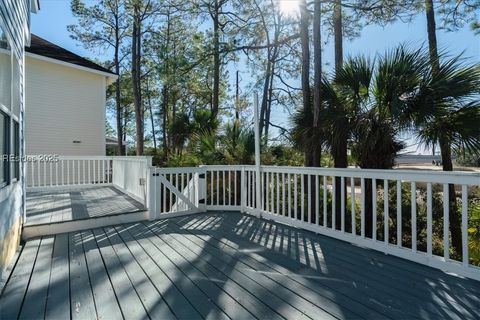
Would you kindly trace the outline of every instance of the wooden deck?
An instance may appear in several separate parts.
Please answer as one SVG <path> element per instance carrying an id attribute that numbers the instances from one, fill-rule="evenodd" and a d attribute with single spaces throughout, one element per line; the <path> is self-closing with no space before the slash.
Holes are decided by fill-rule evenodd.
<path id="1" fill-rule="evenodd" d="M 281 319 L 327 319 L 331 318 L 366 319 L 394 318 L 399 319 L 478 319 L 480 310 L 480 283 L 448 275 L 437 270 L 305 231 L 238 213 L 206 213 L 151 222 L 122 225 L 34 239 L 27 242 L 0 299 L 0 319 L 29 318 L 74 319 L 145 319 L 223 319 Z"/>
<path id="2" fill-rule="evenodd" d="M 27 198 L 26 200 L 27 212 L 26 226 L 34 225 L 46 224 L 86 219 L 139 211 L 144 210 L 144 205 L 112 186 L 83 186 L 81 187 L 71 187 L 56 189 L 52 189 L 45 191 L 27 191 Z"/>

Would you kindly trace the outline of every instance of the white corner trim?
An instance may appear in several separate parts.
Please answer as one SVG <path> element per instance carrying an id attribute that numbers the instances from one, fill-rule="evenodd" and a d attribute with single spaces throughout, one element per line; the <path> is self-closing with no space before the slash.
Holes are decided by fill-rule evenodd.
<path id="1" fill-rule="evenodd" d="M 73 68 L 84 71 L 92 73 L 103 76 L 107 78 L 107 83 L 108 83 L 112 82 L 118 78 L 118 76 L 114 74 L 112 74 L 98 70 L 74 64 L 43 56 L 28 52 L 25 52 L 25 56 L 28 57 L 60 65 Z"/>

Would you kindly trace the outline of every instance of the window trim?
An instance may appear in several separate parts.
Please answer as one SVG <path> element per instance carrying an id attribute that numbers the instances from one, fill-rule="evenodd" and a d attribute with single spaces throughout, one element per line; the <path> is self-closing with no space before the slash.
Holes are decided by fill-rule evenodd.
<path id="1" fill-rule="evenodd" d="M 6 161 L 3 160 L 3 156 L 6 155 L 8 156 L 10 151 L 10 116 L 6 113 L 1 110 L 0 109 L 0 114 L 4 117 L 3 122 L 4 120 L 4 133 L 5 135 L 3 140 L 4 146 L 4 150 L 2 150 L 2 159 L 3 165 L 4 165 L 2 169 L 3 171 L 4 177 L 3 181 L 0 181 L 0 189 L 4 188 L 10 184 L 10 161 L 6 160 Z"/>
<path id="2" fill-rule="evenodd" d="M 21 142 L 20 135 L 20 124 L 18 120 L 16 120 L 13 116 L 13 127 L 12 125 L 13 133 L 13 138 L 11 151 L 15 157 L 13 164 L 13 168 L 11 168 L 12 173 L 11 178 L 11 182 L 16 182 L 20 181 L 20 166 L 21 162 L 20 155 Z"/>

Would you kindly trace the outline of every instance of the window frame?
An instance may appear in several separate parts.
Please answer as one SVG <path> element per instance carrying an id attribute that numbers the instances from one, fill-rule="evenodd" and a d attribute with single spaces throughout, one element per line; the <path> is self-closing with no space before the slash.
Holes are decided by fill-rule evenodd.
<path id="1" fill-rule="evenodd" d="M 13 182 L 21 181 L 20 180 L 20 146 L 20 124 L 18 120 L 14 118 L 13 119 L 13 139 L 12 143 L 11 152 L 13 152 L 14 160 L 12 164 L 13 166 L 12 171 L 12 175 L 11 177 Z"/>
<path id="2" fill-rule="evenodd" d="M 1 153 L 2 151 L 2 158 L 1 160 L 3 164 L 3 179 L 0 183 L 0 189 L 5 187 L 10 184 L 10 163 L 9 159 L 10 147 L 10 116 L 0 108 L 0 114 L 3 118 L 4 126 L 3 131 L 4 129 L 4 135 L 2 143 L 3 143 Z"/>

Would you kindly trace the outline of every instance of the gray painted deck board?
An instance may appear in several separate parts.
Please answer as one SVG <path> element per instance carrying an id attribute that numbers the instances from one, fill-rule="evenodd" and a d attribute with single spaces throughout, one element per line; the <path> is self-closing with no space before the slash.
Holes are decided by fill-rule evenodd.
<path id="1" fill-rule="evenodd" d="M 259 318 L 266 319 L 283 317 L 293 319 L 304 318 L 367 318 L 477 319 L 480 311 L 478 300 L 480 282 L 458 278 L 424 266 L 374 252 L 305 231 L 238 213 L 207 213 L 150 222 L 122 225 L 34 239 L 27 242 L 0 299 L 0 319 L 15 319 L 20 314 L 27 318 L 63 319 L 68 318 L 159 318 L 172 319 L 231 318 L 240 319 Z"/>
<path id="2" fill-rule="evenodd" d="M 312 318 L 319 317 L 323 319 L 335 318 L 321 309 L 316 307 L 293 292 L 286 289 L 282 286 L 276 286 L 272 291 L 270 288 L 273 283 L 261 273 L 252 272 L 249 276 L 236 267 L 236 263 L 232 264 L 225 263 L 219 257 L 225 254 L 222 251 L 214 254 L 209 254 L 208 249 L 208 240 L 200 246 L 190 243 L 180 235 L 170 236 L 179 229 L 168 228 L 165 234 L 158 233 L 160 238 L 165 238 L 164 242 L 170 246 L 187 259 L 201 262 L 210 265 L 217 270 L 229 277 L 256 297 L 262 297 L 263 299 L 272 310 L 278 311 L 282 317 L 298 319 L 308 317 Z M 287 303 L 294 300 L 296 307 L 292 307 Z"/>
<path id="3" fill-rule="evenodd" d="M 55 239 L 52 259 L 52 263 L 49 287 L 46 305 L 45 317 L 49 319 L 66 319 L 70 317 L 70 303 L 58 303 L 58 301 L 63 301 L 67 297 L 67 301 L 70 301 L 70 283 L 69 260 L 68 237 L 66 234 L 56 235 Z"/>
<path id="4" fill-rule="evenodd" d="M 150 281 L 144 281 L 148 278 L 131 254 L 128 248 L 119 236 L 113 227 L 104 229 L 109 239 L 111 244 L 123 266 L 143 304 L 150 318 L 155 319 L 171 319 L 175 318 L 168 306 L 163 300 L 161 294 L 156 289 Z"/>
<path id="5" fill-rule="evenodd" d="M 149 247 L 150 244 L 148 239 L 141 237 L 137 239 L 133 238 L 128 228 L 117 227 L 125 232 L 120 232 L 120 235 L 133 254 L 137 262 L 141 262 L 140 265 L 149 278 L 152 283 L 162 295 L 169 306 L 177 318 L 182 319 L 195 319 L 200 317 L 200 315 L 186 297 L 181 292 L 159 266 L 162 262 L 155 256 L 150 256 L 143 247 Z"/>
<path id="6" fill-rule="evenodd" d="M 113 287 L 116 293 L 116 295 L 124 317 L 128 319 L 142 319 L 146 317 L 146 311 L 126 272 L 112 247 L 111 246 L 109 241 L 103 230 L 99 229 L 95 229 L 93 232 L 98 245 Z"/>
<path id="7" fill-rule="evenodd" d="M 182 268 L 192 281 L 221 309 L 229 316 L 234 318 L 245 319 L 252 318 L 254 314 L 259 317 L 262 316 L 271 315 L 272 311 L 264 307 L 250 308 L 250 312 L 248 306 L 242 306 L 242 301 L 253 301 L 257 305 L 262 302 L 255 301 L 256 298 L 232 282 L 229 278 L 224 276 L 214 269 L 202 266 L 198 259 L 185 258 L 182 254 L 178 253 L 175 248 L 171 248 L 166 242 L 156 240 L 156 244 L 159 249 L 184 267 Z M 263 309 L 264 313 L 260 313 Z"/>
<path id="8" fill-rule="evenodd" d="M 37 254 L 41 240 L 38 238 L 27 243 L 23 249 L 18 261 L 0 299 L 0 319 L 16 319 L 20 313 L 25 295 L 29 284 L 31 273 L 35 265 Z"/>
<path id="9" fill-rule="evenodd" d="M 72 319 L 92 319 L 96 318 L 96 311 L 87 267 L 83 248 L 81 234 L 77 233 L 75 234 L 69 234 L 68 238 L 69 244 L 69 255 L 70 277 L 70 301 L 71 315 Z M 63 303 L 67 303 L 64 298 Z"/>
<path id="10" fill-rule="evenodd" d="M 353 255 L 350 250 L 355 247 L 323 236 L 321 244 L 309 235 L 309 242 L 316 243 L 316 250 L 312 250 L 307 246 L 294 245 L 297 251 L 301 251 L 311 259 L 304 258 L 297 254 L 290 253 L 291 257 L 300 256 L 299 260 L 302 265 L 307 265 L 316 270 L 327 267 L 323 261 L 328 260 L 328 265 L 332 267 L 330 273 L 344 278 L 349 281 L 354 281 L 358 285 L 362 285 L 367 288 L 372 288 L 373 293 L 385 294 L 391 296 L 392 304 L 399 301 L 415 305 L 422 301 L 422 307 L 434 313 L 438 313 L 443 316 L 460 317 L 465 316 L 455 310 L 461 309 L 461 304 L 466 304 L 472 308 L 478 304 L 471 299 L 478 299 L 474 294 L 468 296 L 462 294 L 457 301 L 448 297 L 450 291 L 456 292 L 455 286 L 442 287 L 445 274 L 441 274 L 436 281 L 432 278 L 429 285 L 418 285 L 429 280 L 410 275 L 411 271 L 400 270 L 396 268 L 392 269 L 390 264 L 384 262 L 392 259 L 396 261 L 401 259 L 385 256 L 376 258 L 369 255 Z M 286 239 L 301 237 L 310 234 L 280 225 L 275 224 L 275 228 L 281 228 L 290 232 Z M 262 243 L 262 236 L 265 240 L 269 237 L 267 232 L 263 232 L 249 238 L 254 243 Z M 268 241 L 263 241 L 265 245 L 278 251 L 279 245 L 278 240 L 275 244 Z M 313 253 L 322 253 L 324 258 L 319 262 L 313 262 Z M 435 287 L 435 295 L 432 296 L 430 285 Z M 418 269 L 431 269 L 413 264 Z M 257 220 L 243 217 L 256 224 Z M 433 303 L 429 303 L 430 299 L 434 299 Z M 341 273 L 337 270 L 348 271 Z M 399 290 L 392 291 L 392 287 Z M 366 264 L 370 268 L 364 268 Z M 273 224 L 263 221 L 263 223 Z M 329 243 L 333 241 L 338 243 Z M 460 291 L 464 293 L 465 289 Z M 368 252 L 374 254 L 375 252 Z"/>
<path id="11" fill-rule="evenodd" d="M 27 308 L 22 308 L 19 318 L 22 319 L 39 319 L 44 317 L 46 303 L 50 279 L 52 259 L 51 258 L 53 250 L 54 238 L 51 237 L 42 239 L 37 257 L 38 262 L 36 263 L 31 276 L 29 287 L 29 289 L 26 293 L 24 300 L 24 305 L 29 307 Z"/>
<path id="12" fill-rule="evenodd" d="M 447 306 L 443 311 L 440 307 L 443 305 L 439 301 L 429 302 L 437 293 L 435 289 L 430 297 L 425 296 L 421 299 L 414 299 L 399 290 L 392 290 L 392 287 L 385 286 L 378 288 L 376 274 L 366 267 L 368 263 L 356 269 L 350 270 L 342 266 L 338 266 L 328 257 L 328 268 L 329 279 L 314 279 L 308 283 L 313 289 L 315 284 L 320 284 L 329 287 L 331 291 L 341 293 L 336 299 L 341 299 L 343 295 L 352 298 L 364 305 L 369 306 L 386 315 L 402 318 L 406 315 L 413 317 L 417 312 L 415 308 L 421 309 L 423 313 L 433 319 L 439 316 L 449 318 L 461 318 L 474 315 L 470 311 L 475 310 L 473 306 L 461 312 L 457 311 L 463 309 L 456 304 Z M 319 273 L 305 267 L 305 261 L 299 257 L 303 254 L 295 254 L 289 259 L 284 259 L 284 256 L 267 251 L 260 251 L 257 243 L 256 234 L 265 234 L 272 224 L 268 222 L 269 226 L 260 228 L 263 232 L 252 231 L 253 237 L 243 230 L 239 231 L 253 242 L 244 245 L 244 249 L 259 252 L 270 261 L 277 261 L 282 264 L 293 273 L 310 277 L 315 277 Z M 209 220 L 201 219 L 192 225 L 192 219 L 188 220 L 190 227 L 195 230 L 204 228 L 214 223 L 215 216 L 209 216 Z M 227 228 L 228 236 L 222 233 L 217 233 L 217 237 L 221 239 L 230 238 L 235 246 L 243 240 L 234 236 L 235 231 Z M 364 282 L 365 271 L 370 273 L 370 281 Z M 215 231 L 209 230 L 204 233 L 210 237 Z M 259 241 L 265 245 L 270 245 L 266 241 Z M 331 285 L 333 279 L 336 279 L 335 286 Z M 233 215 L 231 220 L 235 220 Z M 291 230 L 297 232 L 304 232 L 300 231 Z"/>
<path id="13" fill-rule="evenodd" d="M 63 187 L 55 190 L 43 191 L 27 191 L 27 197 L 26 201 L 27 213 L 26 226 L 53 223 L 113 215 L 124 213 L 135 212 L 144 210 L 144 205 L 131 197 L 121 192 L 113 186 L 79 186 L 77 187 Z"/>
<path id="14" fill-rule="evenodd" d="M 184 273 L 184 269 L 182 263 L 178 261 L 174 252 L 164 252 L 159 246 L 159 241 L 157 237 L 147 229 L 136 229 L 138 225 L 133 228 L 134 231 L 137 230 L 145 235 L 150 240 L 153 245 L 145 250 L 150 250 L 150 254 L 155 256 L 162 261 L 162 265 L 163 269 L 166 274 L 171 274 L 176 285 L 187 298 L 203 318 L 214 319 L 226 319 L 225 315 L 199 287 L 196 277 L 189 277 Z"/>
<path id="15" fill-rule="evenodd" d="M 233 267 L 249 277 L 257 281 L 267 288 L 273 284 L 277 286 L 274 293 L 282 297 L 287 301 L 290 299 L 294 299 L 299 308 L 310 316 L 321 316 L 322 318 L 346 316 L 352 318 L 357 318 L 361 316 L 352 312 L 339 311 L 335 306 L 334 300 L 329 300 L 318 294 L 312 294 L 311 289 L 298 283 L 293 281 L 287 277 L 278 273 L 275 269 L 266 267 L 260 263 L 246 256 L 227 246 L 216 247 L 214 243 L 219 243 L 218 239 L 209 238 L 207 240 L 192 234 L 180 234 L 185 240 L 180 242 L 187 248 L 193 252 L 196 252 L 201 259 L 205 259 L 209 261 L 214 261 L 219 268 L 225 268 L 227 265 Z M 177 237 L 173 237 L 172 241 L 175 241 Z"/>
<path id="16" fill-rule="evenodd" d="M 88 231 L 81 232 L 82 240 L 92 288 L 93 295 L 95 302 L 97 315 L 99 319 L 109 319 L 113 318 L 118 319 L 122 318 L 122 314 L 119 306 L 116 300 L 116 297 L 113 288 L 111 284 L 101 256 L 92 232 Z"/>

